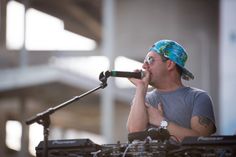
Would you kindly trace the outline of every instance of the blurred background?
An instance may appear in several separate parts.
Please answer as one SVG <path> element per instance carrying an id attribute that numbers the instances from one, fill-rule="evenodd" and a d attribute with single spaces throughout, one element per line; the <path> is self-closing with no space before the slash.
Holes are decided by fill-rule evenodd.
<path id="1" fill-rule="evenodd" d="M 236 70 L 235 66 L 236 52 L 236 0 L 0 0 L 0 118 L 0 156 L 5 157 L 21 156 L 19 157 L 35 156 L 35 148 L 43 138 L 43 127 L 36 123 L 26 126 L 25 121 L 37 114 L 97 87 L 100 85 L 99 74 L 103 71 L 109 70 L 132 71 L 140 68 L 149 47 L 156 41 L 162 39 L 174 39 L 185 47 L 189 55 L 187 66 L 195 75 L 195 80 L 184 83 L 188 86 L 193 86 L 206 90 L 211 96 L 213 100 L 218 135 L 232 135 L 236 133 L 235 99 L 236 87 Z M 107 87 L 99 90 L 57 111 L 50 116 L 51 122 L 49 140 L 64 139 L 89 139 L 98 144 L 116 143 L 118 141 L 127 142 L 126 122 L 134 90 L 132 84 L 124 78 L 109 78 Z"/>

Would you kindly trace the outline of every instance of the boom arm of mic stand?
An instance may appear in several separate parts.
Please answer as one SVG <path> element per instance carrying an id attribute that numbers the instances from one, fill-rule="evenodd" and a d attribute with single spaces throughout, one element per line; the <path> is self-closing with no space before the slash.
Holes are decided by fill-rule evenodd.
<path id="1" fill-rule="evenodd" d="M 43 125 L 44 129 L 44 157 L 47 157 L 48 155 L 48 137 L 49 133 L 50 119 L 50 115 L 61 108 L 62 108 L 76 101 L 85 96 L 102 88 L 103 90 L 107 85 L 107 78 L 109 77 L 108 75 L 104 75 L 103 72 L 99 75 L 99 79 L 102 83 L 97 87 L 79 96 L 75 96 L 75 97 L 59 105 L 52 108 L 47 109 L 47 110 L 37 114 L 36 116 L 31 118 L 27 120 L 26 119 L 26 124 L 29 125 L 36 122 L 42 125 Z"/>

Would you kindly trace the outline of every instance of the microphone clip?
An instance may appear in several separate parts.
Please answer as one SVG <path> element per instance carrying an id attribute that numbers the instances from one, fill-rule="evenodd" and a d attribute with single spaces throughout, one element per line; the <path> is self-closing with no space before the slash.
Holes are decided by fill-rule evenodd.
<path id="1" fill-rule="evenodd" d="M 105 71 L 107 72 L 101 72 L 99 76 L 99 80 L 101 81 L 103 86 L 101 87 L 104 88 L 107 86 L 107 78 L 111 76 L 109 72 L 110 71 Z"/>

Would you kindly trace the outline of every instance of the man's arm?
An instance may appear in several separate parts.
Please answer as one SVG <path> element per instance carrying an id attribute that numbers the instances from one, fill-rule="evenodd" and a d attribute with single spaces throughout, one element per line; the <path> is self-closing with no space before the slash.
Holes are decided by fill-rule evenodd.
<path id="1" fill-rule="evenodd" d="M 133 101 L 128 118 L 127 122 L 127 126 L 128 132 L 132 132 L 143 131 L 146 129 L 148 122 L 148 117 L 147 110 L 145 104 L 145 98 L 146 92 L 145 88 L 140 87 L 140 88 L 137 87 L 135 95 L 133 99 Z"/>
<path id="2" fill-rule="evenodd" d="M 169 123 L 167 129 L 169 131 L 170 135 L 172 135 L 178 139 L 180 141 L 182 141 L 185 137 L 190 136 L 208 136 L 215 132 L 215 126 L 213 122 L 207 118 L 198 116 L 195 116 L 191 118 L 191 129 L 187 128 L 185 128 L 176 124 L 173 122 L 169 121 Z M 153 124 L 157 126 L 160 126 L 160 122 L 164 119 L 163 112 L 161 106 L 162 105 L 158 105 L 159 108 L 157 109 L 151 106 L 149 108 L 148 106 L 149 121 L 152 125 Z"/>
<path id="3" fill-rule="evenodd" d="M 148 115 L 145 103 L 145 97 L 147 92 L 149 81 L 150 74 L 149 72 L 145 72 L 145 76 L 141 79 L 128 78 L 136 87 L 136 91 L 133 100 L 132 104 L 128 118 L 127 122 L 127 126 L 128 132 L 134 132 L 143 131 L 146 129 L 148 122 Z"/>
<path id="4" fill-rule="evenodd" d="M 202 136 L 208 136 L 214 133 L 215 133 L 216 129 L 215 125 L 209 118 L 201 116 L 194 116 L 193 118 L 192 116 L 191 123 L 191 128 L 197 132 Z"/>
<path id="5" fill-rule="evenodd" d="M 215 126 L 213 122 L 207 118 L 198 116 L 193 116 L 191 120 L 191 129 L 185 128 L 178 125 L 172 122 L 169 122 L 169 124 L 167 128 L 170 134 L 171 135 L 175 136 L 179 141 L 182 141 L 185 137 L 190 136 L 209 136 L 215 132 Z"/>

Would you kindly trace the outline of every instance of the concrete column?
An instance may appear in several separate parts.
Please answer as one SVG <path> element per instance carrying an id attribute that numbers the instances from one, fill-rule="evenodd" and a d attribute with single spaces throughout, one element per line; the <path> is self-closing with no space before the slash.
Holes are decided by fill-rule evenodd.
<path id="1" fill-rule="evenodd" d="M 236 51 L 236 15 L 235 17 L 236 12 L 235 7 L 236 9 L 236 1 L 234 0 L 221 0 L 220 3 L 220 52 L 219 56 L 220 62 L 220 88 L 219 92 L 220 100 L 220 109 L 219 107 L 220 115 L 220 134 L 229 135 L 235 134 L 236 136 L 236 124 L 235 107 L 236 101 L 235 97 L 236 89 L 236 71 L 235 67 Z"/>
<path id="2" fill-rule="evenodd" d="M 24 17 L 24 30 L 23 30 L 24 32 L 23 37 L 24 35 L 23 40 L 23 45 L 20 52 L 20 66 L 23 70 L 26 66 L 27 68 L 28 62 L 28 53 L 25 46 L 26 38 L 26 30 L 27 32 L 26 23 L 26 12 L 28 8 L 29 2 L 28 0 L 24 0 L 23 2 L 25 10 Z"/>
<path id="3" fill-rule="evenodd" d="M 201 82 L 201 86 L 204 90 L 209 91 L 210 91 L 211 88 L 210 83 L 210 75 L 209 68 L 205 68 L 211 66 L 210 57 L 210 46 L 209 40 L 210 40 L 208 36 L 207 32 L 203 31 L 198 31 L 197 33 L 197 37 L 200 49 L 201 62 L 200 67 L 201 65 L 201 78 L 202 76 Z"/>
<path id="4" fill-rule="evenodd" d="M 27 117 L 26 110 L 27 112 L 26 105 L 26 100 L 23 96 L 22 98 L 21 96 L 19 106 L 20 121 L 22 126 L 22 130 L 21 145 L 21 149 L 19 153 L 19 157 L 25 157 L 29 156 L 28 145 L 29 147 L 29 127 L 25 124 L 25 120 L 27 119 L 26 115 Z"/>
<path id="5" fill-rule="evenodd" d="M 102 91 L 101 104 L 101 132 L 107 142 L 110 143 L 114 142 L 114 113 L 114 94 L 113 92 L 115 87 L 114 84 L 114 80 L 112 79 L 108 79 L 108 86 Z M 108 57 L 110 64 L 109 69 L 114 69 L 114 25 L 115 14 L 114 16 L 115 10 L 115 0 L 103 0 L 103 27 L 102 31 L 103 35 L 102 52 L 104 56 Z"/>

